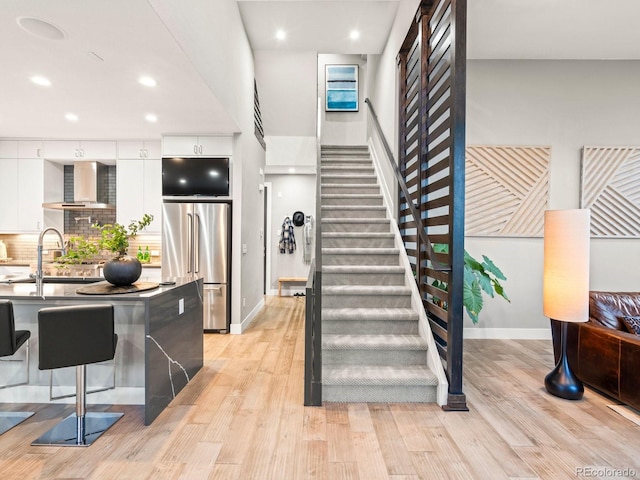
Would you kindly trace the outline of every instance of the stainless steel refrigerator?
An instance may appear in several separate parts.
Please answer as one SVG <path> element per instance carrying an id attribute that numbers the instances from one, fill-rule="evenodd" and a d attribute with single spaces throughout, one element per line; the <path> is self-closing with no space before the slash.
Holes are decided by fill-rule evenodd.
<path id="1" fill-rule="evenodd" d="M 225 333 L 229 331 L 230 317 L 229 277 L 230 267 L 230 220 L 230 203 L 220 203 L 172 200 L 165 199 L 163 203 L 162 248 L 162 276 L 165 280 L 174 277 L 202 277 L 204 285 L 203 300 L 203 330 Z"/>

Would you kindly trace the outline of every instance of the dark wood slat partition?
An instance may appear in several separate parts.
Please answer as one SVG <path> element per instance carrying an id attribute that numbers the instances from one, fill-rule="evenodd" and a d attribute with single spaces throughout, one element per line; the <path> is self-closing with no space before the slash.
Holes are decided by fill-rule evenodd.
<path id="1" fill-rule="evenodd" d="M 445 410 L 467 410 L 466 399 L 462 389 L 463 309 L 462 296 L 464 251 L 464 178 L 466 47 L 466 0 L 424 0 L 421 5 L 411 26 L 398 57 L 400 74 L 400 112 L 399 167 L 409 191 L 409 199 L 401 193 L 398 204 L 398 222 L 436 342 L 438 350 L 444 362 L 449 383 L 448 401 Z M 432 243 L 447 245 L 448 253 L 434 255 L 433 259 L 451 267 L 445 271 L 433 268 L 432 262 L 427 257 L 427 245 L 423 245 L 417 232 L 417 228 L 424 229 Z M 419 226 L 410 214 L 409 201 L 419 210 Z M 415 68 L 419 54 L 419 75 Z M 421 161 L 415 161 L 416 152 Z"/>

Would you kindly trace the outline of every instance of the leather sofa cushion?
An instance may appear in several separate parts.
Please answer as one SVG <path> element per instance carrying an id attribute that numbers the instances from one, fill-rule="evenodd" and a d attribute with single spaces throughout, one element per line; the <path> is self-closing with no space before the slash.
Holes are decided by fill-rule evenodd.
<path id="1" fill-rule="evenodd" d="M 628 330 L 621 317 L 630 316 L 640 316 L 640 293 L 620 292 L 599 292 L 593 291 L 589 293 L 589 310 L 590 320 L 594 322 L 610 328 L 622 331 L 627 332 Z"/>

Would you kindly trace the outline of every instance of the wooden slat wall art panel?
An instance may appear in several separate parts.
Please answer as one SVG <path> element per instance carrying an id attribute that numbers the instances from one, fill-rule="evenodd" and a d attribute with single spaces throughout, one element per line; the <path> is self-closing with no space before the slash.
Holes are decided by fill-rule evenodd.
<path id="1" fill-rule="evenodd" d="M 549 174 L 551 147 L 547 146 L 467 146 L 466 151 L 466 217 L 465 234 L 471 236 L 538 237 L 543 235 L 544 210 L 548 209 L 549 197 Z"/>
<path id="2" fill-rule="evenodd" d="M 584 146 L 582 157 L 582 180 L 581 207 L 591 209 L 591 235 L 595 237 L 624 238 L 640 238 L 640 147 L 592 147 Z"/>

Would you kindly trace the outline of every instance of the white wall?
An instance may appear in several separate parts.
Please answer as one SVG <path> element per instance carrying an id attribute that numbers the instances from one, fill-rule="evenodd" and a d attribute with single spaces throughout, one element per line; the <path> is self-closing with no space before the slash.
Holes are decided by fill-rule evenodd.
<path id="1" fill-rule="evenodd" d="M 232 293 L 232 332 L 239 333 L 250 321 L 263 304 L 263 251 L 260 231 L 263 224 L 263 198 L 257 186 L 264 181 L 259 172 L 265 166 L 265 154 L 253 133 L 254 60 L 252 51 L 244 29 L 236 1 L 232 0 L 193 0 L 187 3 L 164 0 L 149 0 L 151 4 L 214 94 L 221 102 L 239 128 L 234 137 L 233 174 Z M 166 132 L 171 133 L 220 133 L 216 132 Z M 241 252 L 245 244 L 247 253 Z"/>
<path id="2" fill-rule="evenodd" d="M 267 171 L 275 170 L 279 167 L 312 167 L 314 172 L 317 164 L 317 148 L 316 135 L 304 137 L 300 136 L 265 136 L 265 140 L 267 147 L 266 163 L 267 167 Z M 274 173 L 288 173 L 283 171 Z"/>
<path id="3" fill-rule="evenodd" d="M 255 51 L 255 59 L 256 79 L 260 102 L 265 136 L 316 137 L 317 83 L 317 52 L 259 51 Z"/>
<path id="4" fill-rule="evenodd" d="M 367 95 L 367 61 L 359 55 L 339 55 L 319 54 L 318 59 L 318 73 L 317 80 L 319 96 L 322 100 L 321 116 L 322 120 L 322 143 L 326 145 L 365 145 L 367 141 L 366 107 L 364 101 Z M 324 112 L 325 98 L 325 68 L 326 64 L 359 64 L 359 112 Z"/>
<path id="5" fill-rule="evenodd" d="M 306 215 L 311 215 L 315 217 L 315 198 L 316 176 L 312 175 L 267 175 L 265 180 L 271 183 L 271 249 L 268 253 L 271 257 L 271 276 L 266 292 L 276 293 L 278 286 L 277 278 L 281 276 L 288 276 L 307 277 L 309 272 L 309 265 L 303 262 L 303 227 L 293 227 L 297 246 L 295 253 L 280 254 L 278 247 L 281 226 L 285 217 L 291 217 L 295 211 L 301 211 Z M 286 289 L 283 285 L 283 294 L 304 291 L 304 285 L 289 284 Z"/>
<path id="6" fill-rule="evenodd" d="M 467 144 L 514 145 L 551 145 L 550 209 L 578 208 L 579 204 L 580 148 L 585 145 L 638 145 L 640 141 L 640 99 L 637 83 L 640 73 L 640 61 L 483 61 L 468 61 L 467 78 Z M 474 256 L 487 255 L 501 267 L 508 278 L 505 287 L 512 300 L 511 305 L 499 300 L 488 302 L 481 314 L 481 328 L 535 328 L 548 329 L 548 320 L 542 314 L 542 238 L 485 238 L 467 237 L 466 248 Z M 594 290 L 637 290 L 640 283 L 640 240 L 593 239 L 591 243 L 590 287 Z"/>

